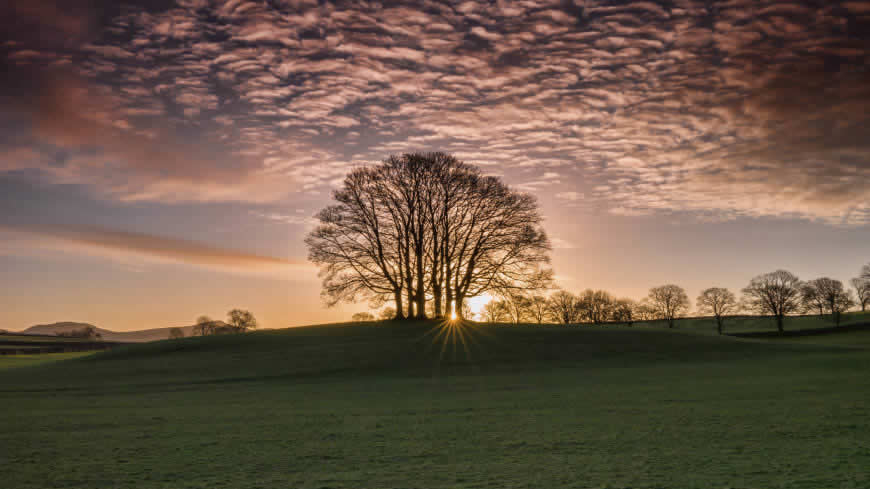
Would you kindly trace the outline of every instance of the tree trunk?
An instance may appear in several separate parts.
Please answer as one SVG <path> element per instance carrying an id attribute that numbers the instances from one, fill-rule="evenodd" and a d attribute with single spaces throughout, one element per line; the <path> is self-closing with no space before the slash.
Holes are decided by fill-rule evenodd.
<path id="1" fill-rule="evenodd" d="M 400 287 L 399 289 L 394 291 L 394 297 L 396 304 L 395 311 L 395 315 L 394 319 L 399 320 L 404 319 L 402 299 L 402 292 Z"/>
<path id="2" fill-rule="evenodd" d="M 784 331 L 783 326 L 783 315 L 780 314 L 776 316 L 776 317 L 778 332 L 782 333 Z"/>
<path id="3" fill-rule="evenodd" d="M 465 319 L 463 313 L 463 301 L 464 299 L 462 295 L 457 295 L 455 299 L 454 308 L 456 314 L 456 318 L 460 320 Z"/>
<path id="4" fill-rule="evenodd" d="M 716 317 L 717 323 L 717 331 L 720 336 L 722 333 L 722 318 L 718 316 Z"/>
<path id="5" fill-rule="evenodd" d="M 433 281 L 432 287 L 433 297 L 433 310 L 435 318 L 439 318 L 443 317 L 442 310 L 442 305 L 441 301 L 442 297 L 442 290 L 441 285 Z"/>

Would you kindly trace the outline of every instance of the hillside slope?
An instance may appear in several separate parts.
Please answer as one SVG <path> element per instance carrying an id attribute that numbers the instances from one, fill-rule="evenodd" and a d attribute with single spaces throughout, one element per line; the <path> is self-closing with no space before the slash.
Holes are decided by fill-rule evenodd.
<path id="1" fill-rule="evenodd" d="M 407 323 L 356 323 L 271 330 L 238 335 L 198 337 L 125 346 L 57 366 L 47 366 L 38 377 L 69 386 L 86 384 L 96 377 L 101 383 L 136 384 L 177 384 L 253 380 L 275 378 L 300 378 L 377 373 L 396 375 L 439 375 L 453 373 L 505 372 L 558 367 L 621 367 L 668 363 L 699 363 L 819 349 L 815 346 L 768 343 L 669 330 L 610 327 L 559 327 L 484 325 L 449 326 L 430 320 Z"/>

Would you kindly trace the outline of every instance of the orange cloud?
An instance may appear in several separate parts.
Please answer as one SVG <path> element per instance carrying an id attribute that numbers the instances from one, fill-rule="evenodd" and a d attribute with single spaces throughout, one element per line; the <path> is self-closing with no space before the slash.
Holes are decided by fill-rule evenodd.
<path id="1" fill-rule="evenodd" d="M 126 264 L 161 263 L 190 265 L 225 272 L 261 275 L 276 278 L 298 278 L 300 273 L 314 275 L 315 269 L 305 261 L 272 257 L 216 247 L 192 241 L 151 235 L 90 227 L 46 226 L 8 227 L 0 226 L 0 234 L 5 242 L 7 254 L 33 253 L 40 251 L 70 253 L 112 259 Z"/>

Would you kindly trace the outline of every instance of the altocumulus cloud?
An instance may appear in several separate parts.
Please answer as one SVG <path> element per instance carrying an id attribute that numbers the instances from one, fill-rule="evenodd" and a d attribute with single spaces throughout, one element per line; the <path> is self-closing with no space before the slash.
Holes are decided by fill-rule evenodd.
<path id="1" fill-rule="evenodd" d="M 849 225 L 865 225 L 870 219 L 870 81 L 868 56 L 870 1 L 677 0 L 635 1 L 365 2 L 202 0 L 92 7 L 13 0 L 4 25 L 10 40 L 1 46 L 5 71 L 3 124 L 13 129 L 1 140 L 0 171 L 83 185 L 121 200 L 275 201 L 290 191 L 322 192 L 352 166 L 401 150 L 442 149 L 509 175 L 532 171 L 560 177 L 525 180 L 533 192 L 547 185 L 569 202 L 575 194 L 604 203 L 615 214 L 634 215 L 688 210 L 707 216 L 789 216 Z M 63 32 L 55 39 L 38 32 Z"/>

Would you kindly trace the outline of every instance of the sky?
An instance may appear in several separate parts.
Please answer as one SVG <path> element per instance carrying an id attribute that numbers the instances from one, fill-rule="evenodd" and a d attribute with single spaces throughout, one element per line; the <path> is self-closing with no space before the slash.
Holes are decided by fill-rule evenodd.
<path id="1" fill-rule="evenodd" d="M 317 271 L 307 260 L 304 237 L 348 170 L 405 151 L 446 151 L 538 197 L 554 247 L 552 258 L 559 285 L 574 292 L 593 287 L 639 300 L 653 286 L 676 282 L 694 298 L 706 286 L 724 286 L 738 292 L 755 275 L 784 267 L 804 279 L 827 276 L 846 281 L 870 258 L 870 1 L 658 0 L 561 0 L 418 2 L 199 0 L 158 1 L 58 0 L 7 0 L 0 13 L 0 328 L 19 330 L 40 322 L 81 321 L 117 331 L 192 324 L 201 313 L 222 319 L 231 307 L 249 308 L 266 328 L 340 321 L 367 308 L 365 303 L 326 308 L 320 299 Z"/>

